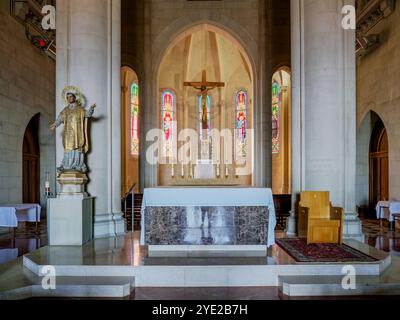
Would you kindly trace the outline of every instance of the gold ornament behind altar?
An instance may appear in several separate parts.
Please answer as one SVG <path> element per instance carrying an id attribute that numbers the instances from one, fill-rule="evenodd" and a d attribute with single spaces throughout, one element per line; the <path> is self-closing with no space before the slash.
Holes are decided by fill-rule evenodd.
<path id="1" fill-rule="evenodd" d="M 96 104 L 93 104 L 90 108 L 86 109 L 84 107 L 86 103 L 84 96 L 78 87 L 74 86 L 66 86 L 62 92 L 62 99 L 65 107 L 59 115 L 55 123 L 51 125 L 50 129 L 54 130 L 63 124 L 62 140 L 64 151 L 64 156 L 61 165 L 57 168 L 58 176 L 58 181 L 60 188 L 59 196 L 87 196 L 84 190 L 88 179 L 86 175 L 88 170 L 85 157 L 89 150 L 88 127 L 88 121 L 93 115 Z"/>

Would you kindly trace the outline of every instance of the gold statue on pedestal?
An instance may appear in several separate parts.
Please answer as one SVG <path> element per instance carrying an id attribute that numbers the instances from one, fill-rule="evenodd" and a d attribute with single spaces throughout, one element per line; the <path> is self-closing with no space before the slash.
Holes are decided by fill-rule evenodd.
<path id="1" fill-rule="evenodd" d="M 57 180 L 60 186 L 59 196 L 81 196 L 86 197 L 85 186 L 88 181 L 86 174 L 88 170 L 85 160 L 85 155 L 89 150 L 88 127 L 88 119 L 92 117 L 97 104 L 93 104 L 89 109 L 84 109 L 84 99 L 81 93 L 77 87 L 69 86 L 63 90 L 62 97 L 66 105 L 57 118 L 56 122 L 50 126 L 50 130 L 54 131 L 58 127 L 63 124 L 62 141 L 64 149 L 64 156 L 61 165 L 57 168 L 58 176 Z"/>
<path id="2" fill-rule="evenodd" d="M 69 86 L 64 89 L 62 95 L 63 99 L 66 103 L 66 106 L 58 117 L 55 123 L 51 125 L 50 129 L 54 130 L 62 124 L 65 126 L 62 135 L 62 140 L 64 148 L 64 157 L 61 166 L 57 168 L 59 174 L 69 171 L 73 171 L 83 173 L 87 173 L 87 167 L 85 161 L 85 154 L 89 151 L 88 128 L 88 119 L 92 117 L 97 104 L 94 104 L 88 109 L 83 108 L 83 98 L 78 88 Z"/>

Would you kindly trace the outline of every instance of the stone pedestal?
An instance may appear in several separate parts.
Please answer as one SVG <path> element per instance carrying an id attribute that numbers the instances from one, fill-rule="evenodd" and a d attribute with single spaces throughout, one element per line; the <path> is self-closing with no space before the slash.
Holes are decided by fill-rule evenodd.
<path id="1" fill-rule="evenodd" d="M 88 196 L 85 190 L 88 179 L 87 175 L 82 173 L 76 172 L 65 172 L 60 175 L 57 179 L 59 186 L 58 198 L 80 198 L 82 199 L 88 197 Z"/>
<path id="2" fill-rule="evenodd" d="M 81 246 L 93 238 L 93 212 L 94 198 L 77 198 L 79 197 L 63 198 L 60 197 L 55 199 L 49 199 L 47 204 L 48 212 L 48 223 L 49 245 L 52 246 Z"/>
<path id="3" fill-rule="evenodd" d="M 360 219 L 359 218 L 357 213 L 345 213 L 344 223 L 343 230 L 343 238 L 346 239 L 353 239 L 362 242 L 366 241 L 365 240 L 365 236 L 362 231 L 362 224 Z"/>

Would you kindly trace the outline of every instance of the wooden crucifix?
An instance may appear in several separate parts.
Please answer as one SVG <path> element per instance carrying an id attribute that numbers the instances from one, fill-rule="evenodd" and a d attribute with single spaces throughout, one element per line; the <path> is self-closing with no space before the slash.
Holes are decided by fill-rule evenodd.
<path id="1" fill-rule="evenodd" d="M 211 82 L 207 81 L 206 72 L 207 71 L 203 70 L 202 75 L 202 81 L 200 82 L 184 82 L 184 86 L 189 86 L 201 91 L 202 101 L 202 129 L 205 130 L 209 129 L 208 126 L 208 119 L 207 100 L 208 92 L 216 88 L 220 88 L 225 86 L 226 85 L 222 82 Z"/>

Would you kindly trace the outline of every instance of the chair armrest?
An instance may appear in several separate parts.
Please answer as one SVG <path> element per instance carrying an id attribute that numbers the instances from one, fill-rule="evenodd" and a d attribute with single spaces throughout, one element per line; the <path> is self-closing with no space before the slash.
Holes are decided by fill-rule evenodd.
<path id="1" fill-rule="evenodd" d="M 344 209 L 340 207 L 331 207 L 330 218 L 332 220 L 338 220 L 343 221 L 344 219 Z"/>
<path id="2" fill-rule="evenodd" d="M 307 207 L 303 207 L 299 205 L 299 214 L 307 214 L 307 216 L 309 212 L 309 208 Z"/>
<path id="3" fill-rule="evenodd" d="M 300 238 L 307 237 L 308 228 L 309 216 L 309 208 L 307 207 L 303 207 L 299 205 L 298 208 L 298 235 Z"/>

